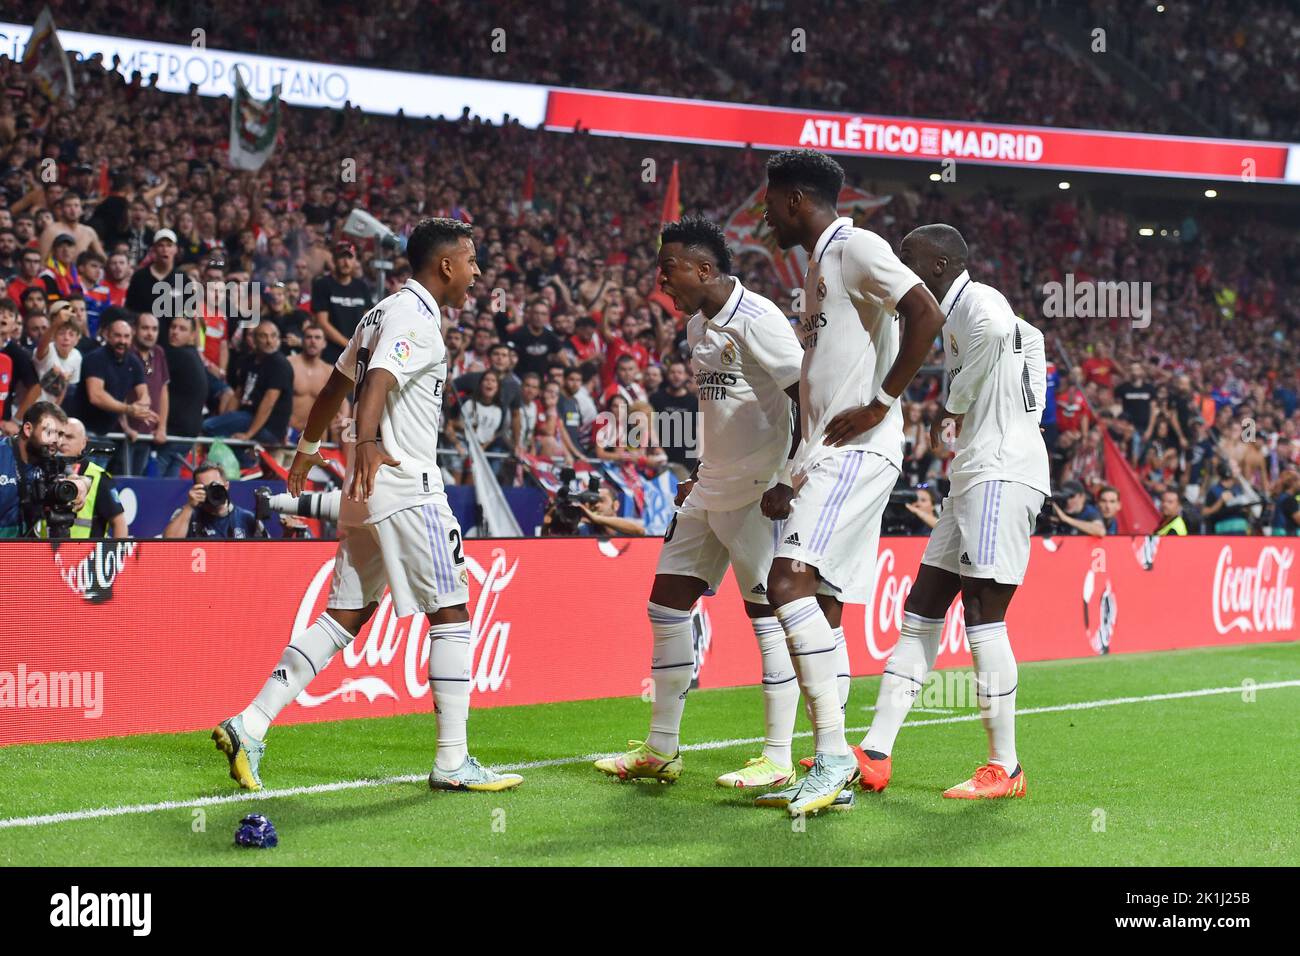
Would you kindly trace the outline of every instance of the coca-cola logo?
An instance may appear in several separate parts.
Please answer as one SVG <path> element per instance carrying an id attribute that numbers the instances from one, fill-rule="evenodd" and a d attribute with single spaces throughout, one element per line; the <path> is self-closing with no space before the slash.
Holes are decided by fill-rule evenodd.
<path id="1" fill-rule="evenodd" d="M 133 541 L 113 542 L 99 540 L 81 561 L 71 564 L 65 562 L 63 554 L 56 550 L 54 554 L 54 562 L 60 576 L 70 590 L 90 603 L 102 603 L 110 599 L 114 582 L 125 567 L 126 559 L 134 555 L 138 545 Z"/>
<path id="2" fill-rule="evenodd" d="M 1263 547 L 1254 566 L 1234 566 L 1232 546 L 1226 545 L 1221 549 L 1216 565 L 1212 598 L 1214 626 L 1220 635 L 1239 631 L 1243 633 L 1261 633 L 1291 631 L 1294 626 L 1294 591 L 1287 578 L 1295 552 L 1272 546 Z"/>
<path id="3" fill-rule="evenodd" d="M 895 575 L 896 557 L 891 547 L 883 547 L 878 554 L 872 596 L 866 607 L 864 627 L 867 650 L 875 660 L 886 660 L 892 652 L 902 625 L 905 605 L 913 583 L 913 577 L 907 574 Z M 967 649 L 964 619 L 964 605 L 959 594 L 946 614 L 938 652 L 940 658 L 945 652 L 956 653 Z M 894 637 L 887 648 L 879 647 L 877 635 L 883 636 L 892 632 Z"/>
<path id="4" fill-rule="evenodd" d="M 371 703 L 383 696 L 398 700 L 404 696 L 389 683 L 393 662 L 400 657 L 402 668 L 402 687 L 405 697 L 415 700 L 428 694 L 427 667 L 429 649 L 427 616 L 421 613 L 399 619 L 393 612 L 390 596 L 386 591 L 367 629 L 338 656 L 346 673 L 333 688 L 319 695 L 303 689 L 296 701 L 305 708 L 317 707 L 339 696 L 347 703 L 362 695 Z M 471 691 L 481 693 L 498 691 L 505 683 L 510 661 L 508 650 L 510 623 L 494 619 L 501 596 L 512 581 L 518 567 L 517 559 L 508 568 L 504 550 L 496 549 L 487 568 L 466 555 L 467 569 L 479 588 L 471 606 Z M 332 575 L 334 561 L 330 559 L 317 572 L 305 591 L 294 620 L 292 634 L 296 634 L 310 625 L 318 613 L 316 609 Z M 326 668 L 327 673 L 338 674 L 338 667 Z"/>

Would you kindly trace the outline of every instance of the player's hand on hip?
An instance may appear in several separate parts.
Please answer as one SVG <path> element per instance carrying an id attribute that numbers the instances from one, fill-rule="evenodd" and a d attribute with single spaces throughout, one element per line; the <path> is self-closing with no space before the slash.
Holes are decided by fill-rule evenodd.
<path id="1" fill-rule="evenodd" d="M 778 483 L 764 493 L 760 502 L 760 508 L 763 515 L 771 520 L 781 520 L 787 518 L 790 512 L 790 502 L 796 494 L 791 486 L 782 483 Z"/>
<path id="2" fill-rule="evenodd" d="M 887 407 L 873 400 L 871 404 L 845 410 L 837 414 L 828 425 L 825 434 L 825 444 L 833 447 L 842 445 L 873 428 L 883 420 L 888 411 Z"/>
<path id="3" fill-rule="evenodd" d="M 375 476 L 382 465 L 397 467 L 401 462 L 393 458 L 380 448 L 378 442 L 372 440 L 358 444 L 356 454 L 353 479 L 349 492 L 349 500 L 366 502 L 373 492 Z"/>
<path id="4" fill-rule="evenodd" d="M 695 482 L 692 478 L 678 483 L 675 499 L 675 505 L 680 507 L 692 490 Z"/>
<path id="5" fill-rule="evenodd" d="M 286 482 L 288 492 L 296 498 L 302 494 L 307 476 L 312 468 L 318 465 L 325 466 L 324 458 L 317 453 L 305 454 L 301 451 L 296 451 Z"/>

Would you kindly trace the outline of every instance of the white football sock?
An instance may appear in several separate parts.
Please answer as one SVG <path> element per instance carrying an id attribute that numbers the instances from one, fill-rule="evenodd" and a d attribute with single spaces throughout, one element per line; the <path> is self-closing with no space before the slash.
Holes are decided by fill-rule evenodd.
<path id="1" fill-rule="evenodd" d="M 773 617 L 751 619 L 762 657 L 762 676 L 766 731 L 763 754 L 784 768 L 791 765 L 791 744 L 800 692 L 796 674 L 790 658 L 784 631 L 778 619 Z"/>
<path id="2" fill-rule="evenodd" d="M 1016 693 L 1018 682 L 1018 667 L 1011 648 L 1005 622 L 995 622 L 967 628 L 967 638 L 971 652 L 981 716 L 989 739 L 990 762 L 1001 765 L 1010 773 L 1016 768 L 1015 727 Z"/>
<path id="3" fill-rule="evenodd" d="M 283 652 L 280 660 L 261 690 L 241 715 L 245 730 L 258 741 L 264 739 L 270 725 L 278 715 L 311 681 L 328 663 L 333 656 L 352 642 L 353 636 L 325 611 L 314 623 L 292 639 Z"/>
<path id="4" fill-rule="evenodd" d="M 471 624 L 467 621 L 430 626 L 428 632 L 431 643 L 428 665 L 428 670 L 436 717 L 437 750 L 435 764 L 440 770 L 451 771 L 460 767 L 468 756 L 467 731 L 471 685 Z"/>
<path id="5" fill-rule="evenodd" d="M 844 715 L 840 708 L 833 632 L 814 596 L 791 601 L 775 610 L 785 632 L 792 662 L 798 675 L 800 688 L 809 702 L 813 721 L 816 752 L 834 755 L 847 755 L 849 750 L 844 734 Z"/>
<path id="6" fill-rule="evenodd" d="M 694 671 L 694 647 L 690 612 L 648 602 L 647 608 L 654 639 L 652 662 L 654 693 L 650 731 L 646 741 L 648 746 L 663 754 L 674 755 L 678 752 L 681 719 Z"/>
<path id="7" fill-rule="evenodd" d="M 926 618 L 906 611 L 899 640 L 884 669 L 872 723 L 861 745 L 862 749 L 890 755 L 899 730 L 934 664 L 942 634 L 944 619 Z"/>
<path id="8" fill-rule="evenodd" d="M 831 629 L 836 643 L 835 652 L 831 655 L 835 662 L 837 683 L 837 692 L 841 710 L 847 724 L 846 710 L 851 684 L 851 668 L 843 626 Z"/>

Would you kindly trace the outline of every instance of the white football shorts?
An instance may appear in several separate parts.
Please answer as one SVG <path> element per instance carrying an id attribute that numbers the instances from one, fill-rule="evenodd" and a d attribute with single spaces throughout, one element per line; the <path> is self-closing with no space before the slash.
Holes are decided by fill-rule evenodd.
<path id="1" fill-rule="evenodd" d="M 821 581 L 818 592 L 831 595 L 845 603 L 865 604 L 872 595 L 883 511 L 901 472 L 885 457 L 862 449 L 840 448 L 816 461 L 799 482 L 775 557 L 797 560 L 816 569 Z"/>
<path id="2" fill-rule="evenodd" d="M 689 494 L 666 531 L 656 574 L 680 575 L 702 579 L 714 592 L 719 587 L 729 565 L 733 567 L 742 599 L 753 604 L 767 604 L 766 583 L 776 542 L 784 522 L 770 520 L 762 515 L 759 501 L 738 509 L 719 511 L 693 506 Z"/>
<path id="3" fill-rule="evenodd" d="M 1004 584 L 1018 585 L 1023 582 L 1030 556 L 1031 540 L 1037 518 L 1046 496 L 1027 485 L 1014 481 L 991 480 L 974 485 L 962 494 L 948 498 L 920 562 L 963 577 L 991 579 Z"/>
<path id="4" fill-rule="evenodd" d="M 418 612 L 426 613 L 468 602 L 468 579 L 460 528 L 443 495 L 424 504 L 398 511 L 376 522 L 340 529 L 346 535 L 339 543 L 327 607 L 342 609 L 360 609 L 381 599 L 386 586 L 390 591 L 396 616 L 405 617 Z"/>

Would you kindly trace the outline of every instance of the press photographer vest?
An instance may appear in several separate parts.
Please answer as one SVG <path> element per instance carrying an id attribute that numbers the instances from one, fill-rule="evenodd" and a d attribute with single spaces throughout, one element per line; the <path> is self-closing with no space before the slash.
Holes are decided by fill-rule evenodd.
<path id="1" fill-rule="evenodd" d="M 81 509 L 77 512 L 69 534 L 69 539 L 89 539 L 91 535 L 96 501 L 101 478 L 106 472 L 104 468 L 92 462 L 87 464 L 82 476 L 91 479 L 91 485 Z M 43 518 L 38 524 L 36 530 L 38 538 L 45 539 L 49 537 L 47 523 Z"/>

